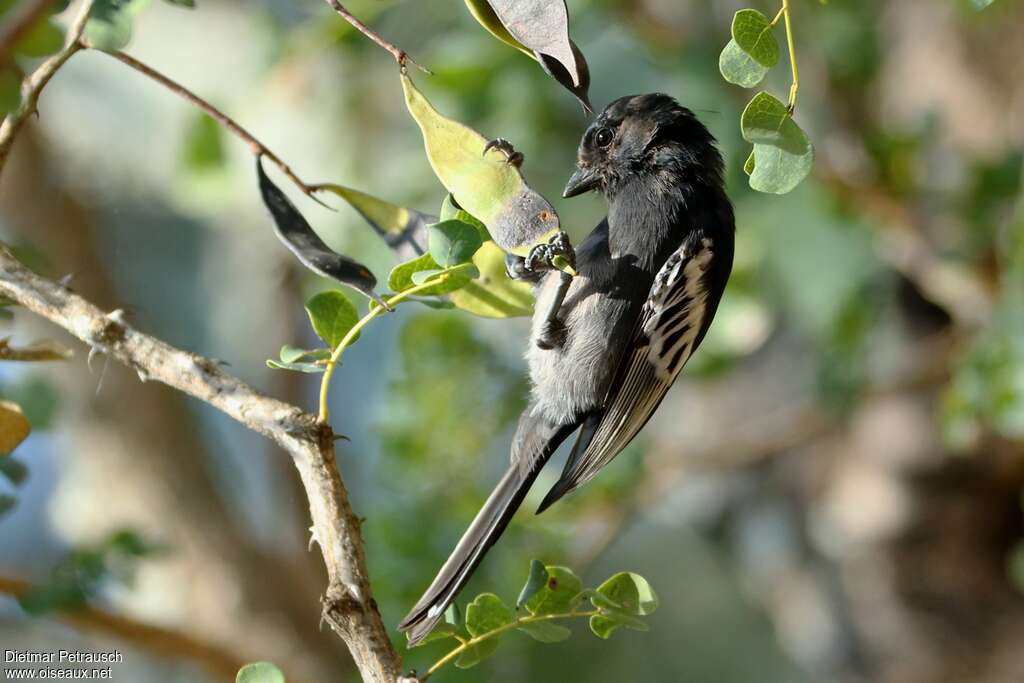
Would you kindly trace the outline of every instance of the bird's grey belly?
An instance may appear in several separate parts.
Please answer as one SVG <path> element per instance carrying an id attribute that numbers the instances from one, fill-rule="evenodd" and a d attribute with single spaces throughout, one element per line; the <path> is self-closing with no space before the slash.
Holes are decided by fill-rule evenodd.
<path id="1" fill-rule="evenodd" d="M 574 420 L 603 403 L 622 349 L 629 339 L 637 312 L 632 312 L 628 302 L 598 291 L 586 277 L 576 276 L 560 310 L 559 318 L 565 323 L 567 330 L 564 344 L 548 350 L 538 348 L 536 341 L 543 321 L 535 316 L 529 349 L 526 354 L 531 376 L 533 411 L 552 423 L 563 424 Z M 557 272 L 548 275 L 537 289 L 536 311 L 544 311 L 555 294 L 559 277 Z"/>

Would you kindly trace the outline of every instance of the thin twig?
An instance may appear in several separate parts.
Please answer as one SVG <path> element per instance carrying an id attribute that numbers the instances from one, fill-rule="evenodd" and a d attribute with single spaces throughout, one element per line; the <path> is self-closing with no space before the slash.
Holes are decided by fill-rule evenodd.
<path id="1" fill-rule="evenodd" d="M 53 10 L 54 4 L 53 0 L 31 0 L 25 8 L 16 15 L 12 21 L 0 28 L 0 64 L 7 61 L 16 43 L 27 34 L 29 30 L 35 26 L 38 21 Z"/>
<path id="2" fill-rule="evenodd" d="M 431 666 L 427 673 L 419 677 L 419 683 L 425 683 L 436 672 L 463 652 L 493 637 L 527 624 L 550 621 L 561 619 L 586 618 L 601 614 L 600 609 L 578 611 L 574 609 L 567 613 L 562 613 L 525 616 L 475 637 L 463 641 L 455 648 L 449 652 Z"/>
<path id="3" fill-rule="evenodd" d="M 217 646 L 203 642 L 181 632 L 144 623 L 89 606 L 84 605 L 77 608 L 54 612 L 51 616 L 81 632 L 113 637 L 135 645 L 144 650 L 167 658 L 192 660 L 197 663 L 219 680 L 234 681 L 237 672 L 247 661 Z M 0 594 L 18 597 L 27 593 L 33 587 L 29 583 L 16 579 L 0 576 Z"/>
<path id="4" fill-rule="evenodd" d="M 136 372 L 141 378 L 158 381 L 214 407 L 246 427 L 273 440 L 291 455 L 309 500 L 314 539 L 319 543 L 329 579 L 323 603 L 323 617 L 346 643 L 364 680 L 374 683 L 394 683 L 401 673 L 401 661 L 392 644 L 372 595 L 359 520 L 351 508 L 347 491 L 335 464 L 334 436 L 330 428 L 296 407 L 263 395 L 224 371 L 215 360 L 181 350 L 133 328 L 124 319 L 123 312 L 106 313 L 58 283 L 39 276 L 23 266 L 6 248 L 0 248 L 0 294 L 58 325 L 97 351 L 109 356 Z"/>
<path id="5" fill-rule="evenodd" d="M 0 175 L 3 170 L 18 132 L 31 115 L 36 112 L 38 100 L 42 91 L 56 72 L 76 53 L 82 49 L 80 42 L 93 5 L 92 0 L 85 0 L 73 22 L 68 35 L 68 42 L 63 49 L 46 60 L 22 82 L 22 101 L 17 110 L 6 117 L 0 127 Z"/>
<path id="6" fill-rule="evenodd" d="M 282 159 L 256 137 L 227 115 L 210 103 L 179 83 L 123 52 L 118 51 L 105 53 L 166 88 L 188 101 L 207 114 L 225 129 L 246 143 L 254 155 L 264 157 L 273 163 L 305 194 L 321 205 L 331 208 L 313 194 L 314 188 L 300 179 Z M 84 47 L 91 47 L 85 43 Z"/>
<path id="7" fill-rule="evenodd" d="M 355 28 L 372 41 L 392 54 L 399 66 L 403 69 L 408 61 L 427 74 L 432 74 L 430 70 L 416 62 L 403 50 L 385 39 L 353 15 L 337 0 L 326 0 L 329 5 L 343 18 Z"/>
<path id="8" fill-rule="evenodd" d="M 399 293 L 385 300 L 387 308 L 378 305 L 373 307 L 352 327 L 334 350 L 327 364 L 322 380 L 319 401 L 319 421 L 325 423 L 329 420 L 328 401 L 329 388 L 334 370 L 346 348 L 351 345 L 361 330 L 380 314 L 419 292 L 442 283 L 447 279 L 448 274 L 442 273 L 435 278 L 431 278 L 421 284 Z"/>

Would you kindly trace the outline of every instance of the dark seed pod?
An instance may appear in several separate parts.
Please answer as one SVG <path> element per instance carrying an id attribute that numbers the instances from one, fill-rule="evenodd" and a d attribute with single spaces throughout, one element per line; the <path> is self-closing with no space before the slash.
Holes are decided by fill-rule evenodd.
<path id="1" fill-rule="evenodd" d="M 575 95 L 588 115 L 594 112 L 589 100 L 590 71 L 588 65 L 582 52 L 574 42 L 570 41 L 571 49 L 576 61 L 576 66 L 579 77 L 579 85 L 574 85 L 572 77 L 560 61 L 551 56 L 537 52 L 534 54 L 544 70 L 564 87 Z"/>
<path id="2" fill-rule="evenodd" d="M 303 265 L 319 275 L 333 279 L 360 292 L 383 305 L 384 301 L 373 291 L 378 281 L 366 266 L 346 256 L 336 253 L 325 244 L 291 202 L 267 176 L 258 157 L 256 164 L 261 194 L 265 204 L 274 219 L 275 234 Z"/>

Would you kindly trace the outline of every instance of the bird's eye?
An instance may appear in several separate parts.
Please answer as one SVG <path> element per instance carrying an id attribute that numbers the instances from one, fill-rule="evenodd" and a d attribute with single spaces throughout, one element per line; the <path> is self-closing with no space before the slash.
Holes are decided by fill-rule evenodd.
<path id="1" fill-rule="evenodd" d="M 600 128 L 595 135 L 595 142 L 598 147 L 606 147 L 610 145 L 614 137 L 612 131 L 607 128 Z"/>

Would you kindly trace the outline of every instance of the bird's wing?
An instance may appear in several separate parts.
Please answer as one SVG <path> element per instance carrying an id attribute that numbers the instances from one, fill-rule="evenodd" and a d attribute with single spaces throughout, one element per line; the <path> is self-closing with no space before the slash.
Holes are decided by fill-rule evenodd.
<path id="1" fill-rule="evenodd" d="M 706 238 L 685 241 L 666 262 L 657 275 L 611 384 L 604 406 L 587 418 L 561 477 L 541 504 L 540 511 L 589 480 L 625 448 L 651 417 L 678 374 L 702 339 L 713 317 L 721 292 L 707 275 L 715 255 L 713 242 Z"/>

